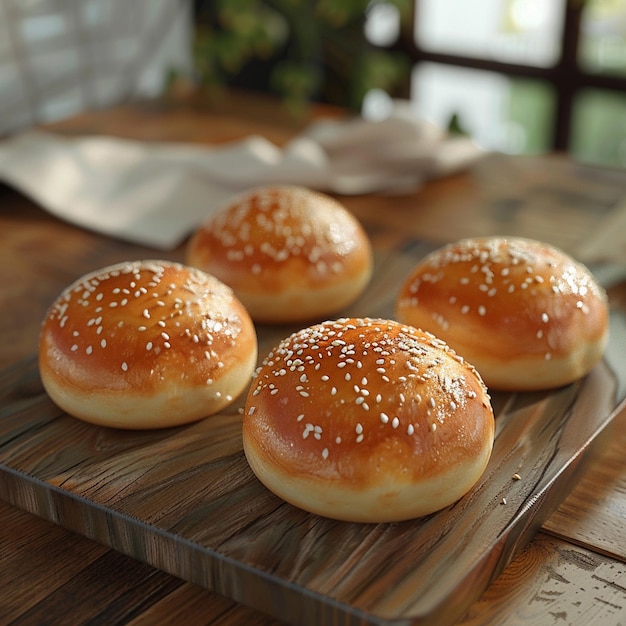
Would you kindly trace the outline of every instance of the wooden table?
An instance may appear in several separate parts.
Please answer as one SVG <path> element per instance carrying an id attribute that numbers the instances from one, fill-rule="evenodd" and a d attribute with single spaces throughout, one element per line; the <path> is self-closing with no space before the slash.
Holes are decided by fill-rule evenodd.
<path id="1" fill-rule="evenodd" d="M 436 244 L 478 234 L 515 234 L 546 240 L 588 260 L 626 261 L 626 241 L 619 228 L 626 213 L 626 173 L 578 165 L 560 156 L 512 157 L 493 155 L 463 173 L 427 183 L 420 191 L 400 196 L 368 196 L 344 198 L 345 204 L 371 229 L 408 228 L 413 236 Z M 274 624 L 274 619 L 106 547 L 0 500 L 0 624 L 80 624 L 84 623 L 165 624 Z M 577 485 L 528 544 L 458 622 L 465 625 L 524 624 L 597 624 L 623 626 L 626 622 L 626 463 L 626 413 L 617 415 L 608 433 L 603 434 L 599 455 Z M 88 232 L 54 218 L 12 189 L 0 186 L 0 368 L 9 368 L 36 353 L 38 327 L 46 308 L 63 287 L 87 271 L 118 261 L 156 254 L 150 250 Z M 177 103 L 143 104 L 84 114 L 53 127 L 66 134 L 102 133 L 146 140 L 168 140 L 215 143 L 258 133 L 281 145 L 308 121 L 290 119 L 272 102 L 235 99 L 217 107 Z M 626 282 L 617 279 L 610 290 L 611 301 L 623 306 L 626 301 Z M 182 259 L 183 247 L 166 255 L 174 259 Z"/>

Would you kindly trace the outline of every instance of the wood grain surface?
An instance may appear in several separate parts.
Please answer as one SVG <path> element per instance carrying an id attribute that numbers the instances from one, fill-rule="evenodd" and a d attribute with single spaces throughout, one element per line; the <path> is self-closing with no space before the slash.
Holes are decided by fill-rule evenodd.
<path id="1" fill-rule="evenodd" d="M 0 515 L 5 522 L 0 527 L 0 543 L 5 547 L 0 553 L 0 589 L 13 591 L 0 597 L 0 612 L 4 623 L 19 626 L 45 623 L 49 626 L 65 626 L 69 624 L 126 624 L 130 626 L 169 626 L 173 624 L 236 626 L 282 626 L 284 622 L 254 611 L 196 585 L 171 576 L 60 527 L 33 516 L 0 500 Z M 626 566 L 596 553 L 539 533 L 471 608 L 457 626 L 509 626 L 513 624 L 588 626 L 592 624 L 618 624 L 626 609 L 626 588 L 621 582 L 626 576 Z"/>
<path id="2" fill-rule="evenodd" d="M 20 362 L 0 377 L 0 397 L 3 405 L 0 422 L 0 496 L 5 500 L 160 569 L 291 623 L 320 624 L 452 623 L 457 621 L 527 542 L 574 485 L 594 449 L 593 442 L 613 418 L 626 390 L 626 374 L 620 349 L 624 311 L 615 307 L 611 332 L 614 339 L 603 362 L 581 381 L 550 392 L 492 395 L 497 423 L 496 441 L 490 464 L 478 485 L 458 503 L 434 515 L 404 523 L 373 525 L 340 523 L 308 514 L 278 500 L 253 477 L 241 449 L 240 412 L 242 398 L 225 412 L 185 427 L 145 432 L 120 431 L 92 426 L 64 414 L 42 393 L 35 359 Z M 345 314 L 391 318 L 394 300 L 409 269 L 434 245 L 379 227 L 370 233 L 375 252 L 375 274 L 369 289 Z M 259 326 L 260 358 L 292 329 Z"/>
<path id="3" fill-rule="evenodd" d="M 164 623 L 277 624 L 277 620 L 203 588 L 207 580 L 249 599 L 254 607 L 289 603 L 290 593 L 259 597 L 264 589 L 244 587 L 259 574 L 246 569 L 236 582 L 223 553 L 209 553 L 209 559 L 226 560 L 227 566 L 203 572 L 200 586 L 167 574 L 174 566 L 192 570 L 198 564 L 190 554 L 202 544 L 186 542 L 179 533 L 191 531 L 203 542 L 219 540 L 239 558 L 271 557 L 269 579 L 288 570 L 290 588 L 315 577 L 316 567 L 330 564 L 349 579 L 363 556 L 371 572 L 383 572 L 383 579 L 355 592 L 353 597 L 371 598 L 391 581 L 395 567 L 411 569 L 410 557 L 391 562 L 372 556 L 391 539 L 397 553 L 412 534 L 405 528 L 351 535 L 354 556 L 343 550 L 327 558 L 317 553 L 315 539 L 334 546 L 342 536 L 337 528 L 316 525 L 309 519 L 287 522 L 286 506 L 254 491 L 236 447 L 236 410 L 215 425 L 221 443 L 209 446 L 211 463 L 201 454 L 202 426 L 190 433 L 157 434 L 152 443 L 140 437 L 129 447 L 117 433 L 91 433 L 52 407 L 41 394 L 34 365 L 38 326 L 46 308 L 61 288 L 85 272 L 115 262 L 155 253 L 61 223 L 9 188 L 0 186 L 0 342 L 0 367 L 4 367 L 0 422 L 3 429 L 1 454 L 48 476 L 45 481 L 3 465 L 0 487 L 24 508 L 18 509 L 0 500 L 0 616 L 4 624 L 59 624 L 74 623 Z M 474 234 L 518 234 L 544 239 L 574 254 L 584 250 L 584 260 L 605 271 L 605 262 L 617 263 L 606 275 L 617 277 L 609 291 L 620 338 L 626 293 L 619 251 L 625 240 L 611 224 L 622 224 L 626 179 L 623 172 L 589 167 L 555 156 L 520 158 L 493 155 L 463 174 L 430 183 L 416 194 L 345 198 L 346 203 L 376 236 L 378 274 L 370 293 L 381 311 L 390 305 L 385 282 L 398 281 L 403 265 L 435 244 Z M 505 485 L 521 491 L 505 505 L 494 499 L 491 523 L 511 514 L 510 503 L 529 523 L 518 539 L 497 547 L 482 572 L 497 572 L 513 553 L 519 555 L 467 609 L 461 624 L 626 624 L 626 597 L 623 562 L 626 477 L 623 461 L 626 412 L 620 413 L 590 447 L 587 441 L 562 472 L 548 473 L 532 484 L 532 471 Z M 104 133 L 146 140 L 227 141 L 255 131 L 278 143 L 288 140 L 301 125 L 290 123 L 278 108 L 241 107 L 228 102 L 224 112 L 209 114 L 204 106 L 133 106 L 86 114 L 56 126 L 64 134 Z M 276 553 L 236 542 L 239 527 L 216 529 L 212 526 L 241 503 L 225 481 L 216 483 L 217 504 L 203 493 L 183 495 L 180 482 L 164 480 L 164 494 L 154 486 L 172 469 L 168 462 L 145 473 L 141 468 L 149 454 L 181 455 L 188 445 L 200 473 L 217 458 L 222 469 L 232 470 L 262 507 L 261 536 L 275 541 Z M 582 437 L 559 427 L 559 417 L 551 417 L 546 435 L 557 460 L 567 447 Z M 551 409 L 545 398 L 528 402 L 494 397 L 499 416 Z M 563 485 L 574 489 L 534 536 L 542 517 L 567 494 L 553 491 Z M 106 476 L 110 469 L 122 470 L 123 479 L 99 481 L 92 473 L 94 467 Z M 177 505 L 198 505 L 200 513 L 176 518 Z M 462 588 L 462 605 L 485 586 L 480 579 L 471 589 Z M 605 369 L 623 361 L 623 343 L 618 343 Z M 542 489 L 546 496 L 524 503 L 525 489 Z M 299 556 L 288 568 L 281 551 L 294 547 Z M 190 464 L 181 467 L 185 481 L 200 479 Z M 171 555 L 161 549 L 170 539 L 183 545 Z M 8 438 L 4 417 L 17 412 L 23 417 L 12 422 Z M 142 488 L 155 500 L 158 510 L 141 501 Z M 25 512 L 35 510 L 51 517 L 55 525 Z M 63 430 L 72 421 L 66 433 L 76 449 L 65 449 Z M 150 519 L 147 524 L 128 512 L 133 508 Z M 527 466 L 535 453 L 520 446 Z M 90 542 L 85 536 L 104 536 L 108 544 Z M 527 447 L 533 449 L 535 433 L 529 425 Z M 340 622 L 345 614 L 342 606 L 332 615 Z M 617 387 L 609 383 L 609 405 Z M 134 444 L 143 453 L 132 461 Z M 180 261 L 181 249 L 167 255 Z M 499 536 L 514 537 L 506 526 Z M 486 544 L 498 544 L 497 531 Z M 97 509 L 84 520 L 83 510 Z M 386 264 L 392 256 L 401 265 Z M 111 514 L 111 506 L 126 508 Z M 256 514 L 245 507 L 244 517 Z M 122 551 L 105 549 L 111 543 Z"/>

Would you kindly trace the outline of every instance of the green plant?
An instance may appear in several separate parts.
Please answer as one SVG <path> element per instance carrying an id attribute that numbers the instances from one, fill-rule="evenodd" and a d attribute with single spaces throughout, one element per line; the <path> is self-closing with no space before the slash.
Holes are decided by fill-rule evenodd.
<path id="1" fill-rule="evenodd" d="M 314 100 L 330 102 L 358 110 L 364 95 L 369 89 L 380 88 L 391 92 L 405 81 L 410 71 L 410 64 L 405 56 L 395 51 L 378 48 L 366 40 L 363 27 L 368 12 L 374 3 L 393 4 L 398 10 L 402 22 L 406 22 L 411 13 L 412 0 L 197 0 L 196 5 L 196 28 L 194 44 L 194 66 L 198 83 L 207 88 L 222 87 L 237 80 L 253 66 L 252 75 L 262 87 L 278 94 L 294 109 Z"/>

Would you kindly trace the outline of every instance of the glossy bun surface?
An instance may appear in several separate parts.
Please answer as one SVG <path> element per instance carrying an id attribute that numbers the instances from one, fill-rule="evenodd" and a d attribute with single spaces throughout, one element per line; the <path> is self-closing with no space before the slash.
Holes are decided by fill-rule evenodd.
<path id="1" fill-rule="evenodd" d="M 187 263 L 207 271 L 232 287 L 255 321 L 266 323 L 286 323 L 325 318 L 353 302 L 364 290 L 371 278 L 373 267 L 373 256 L 370 242 L 362 226 L 346 208 L 332 197 L 303 187 L 281 185 L 259 188 L 246 193 L 215 214 L 193 234 L 187 249 Z"/>
<path id="2" fill-rule="evenodd" d="M 390 522 L 422 516 L 450 505 L 467 493 L 483 474 L 492 450 L 494 435 L 494 417 L 487 391 L 476 371 L 439 340 L 429 334 L 390 320 L 343 318 L 307 327 L 286 338 L 262 361 L 247 397 L 243 420 L 244 452 L 255 475 L 275 494 L 298 507 L 326 517 L 357 522 Z"/>
<path id="3" fill-rule="evenodd" d="M 197 420 L 220 410 L 232 402 L 249 384 L 257 359 L 257 341 L 254 326 L 245 309 L 229 288 L 215 278 L 194 268 L 158 259 L 118 264 L 87 274 L 65 289 L 51 306 L 42 324 L 39 351 L 39 364 L 42 381 L 50 398 L 69 414 L 95 424 L 130 429 L 157 428 L 177 425 Z"/>
<path id="4" fill-rule="evenodd" d="M 489 237 L 462 240 L 434 251 L 418 263 L 405 282 L 398 296 L 395 317 L 401 322 L 413 325 L 436 334 L 476 367 L 489 387 L 514 391 L 552 388 L 572 382 L 584 376 L 601 358 L 607 343 L 609 329 L 607 296 L 589 270 L 557 248 L 538 241 L 520 238 Z"/>

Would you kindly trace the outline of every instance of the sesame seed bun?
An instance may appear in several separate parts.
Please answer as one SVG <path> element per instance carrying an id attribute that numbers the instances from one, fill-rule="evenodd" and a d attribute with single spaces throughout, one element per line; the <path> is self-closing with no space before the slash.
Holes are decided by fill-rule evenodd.
<path id="1" fill-rule="evenodd" d="M 216 412 L 231 403 L 249 384 L 257 360 L 257 340 L 252 322 L 243 306 L 223 283 L 199 270 L 164 261 L 150 260 L 118 264 L 87 274 L 65 289 L 51 306 L 42 323 L 39 350 L 39 368 L 44 387 L 52 400 L 69 414 L 92 423 L 119 428 L 146 429 L 173 426 L 197 420 Z"/>
<path id="2" fill-rule="evenodd" d="M 373 256 L 369 239 L 357 219 L 333 197 L 301 187 L 282 185 L 255 189 L 244 194 L 215 214 L 193 234 L 187 248 L 187 263 L 209 272 L 232 287 L 255 321 L 265 323 L 286 323 L 325 319 L 354 301 L 369 283 L 373 268 Z"/>
<path id="3" fill-rule="evenodd" d="M 307 327 L 289 336 L 271 351 L 258 369 L 247 396 L 243 419 L 243 439 L 245 455 L 254 473 L 267 488 L 286 501 L 309 512 L 336 519 L 357 522 L 385 522 L 405 520 L 435 512 L 455 502 L 472 488 L 485 470 L 494 442 L 494 416 L 486 389 L 477 372 L 434 336 L 391 320 L 344 318 Z"/>
<path id="4" fill-rule="evenodd" d="M 601 358 L 607 343 L 609 330 L 607 296 L 588 269 L 560 250 L 541 242 L 520 238 L 489 237 L 463 240 L 436 250 L 418 263 L 406 280 L 398 295 L 395 316 L 401 322 L 413 325 L 436 334 L 476 367 L 488 387 L 512 391 L 546 389 L 570 383 L 584 376 Z"/>

